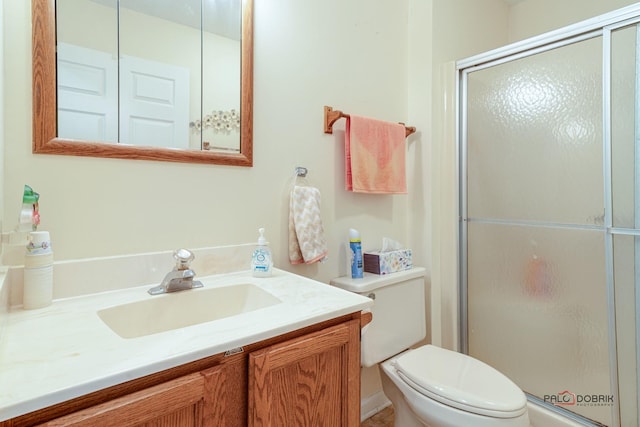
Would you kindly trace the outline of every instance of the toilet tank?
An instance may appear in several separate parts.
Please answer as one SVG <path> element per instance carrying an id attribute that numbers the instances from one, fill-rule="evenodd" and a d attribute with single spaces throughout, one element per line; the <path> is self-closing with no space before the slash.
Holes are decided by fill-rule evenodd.
<path id="1" fill-rule="evenodd" d="M 424 338 L 426 334 L 425 305 L 425 269 L 421 267 L 415 267 L 411 269 L 384 275 L 365 273 L 364 278 L 356 279 L 345 276 L 331 280 L 331 285 L 374 299 L 374 304 L 371 308 L 372 320 L 362 331 L 361 354 L 361 365 L 367 367 L 372 366 L 390 357 L 403 351 Z"/>

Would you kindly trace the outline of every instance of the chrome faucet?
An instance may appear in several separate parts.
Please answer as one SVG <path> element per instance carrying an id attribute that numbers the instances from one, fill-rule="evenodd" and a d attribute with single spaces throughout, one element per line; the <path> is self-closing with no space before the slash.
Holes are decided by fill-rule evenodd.
<path id="1" fill-rule="evenodd" d="M 186 249 L 179 249 L 174 252 L 173 256 L 176 261 L 176 265 L 173 270 L 167 273 L 161 284 L 148 290 L 148 294 L 155 295 L 185 290 L 194 288 L 203 287 L 202 283 L 198 281 L 194 281 L 195 272 L 188 266 L 195 257 L 193 253 Z"/>

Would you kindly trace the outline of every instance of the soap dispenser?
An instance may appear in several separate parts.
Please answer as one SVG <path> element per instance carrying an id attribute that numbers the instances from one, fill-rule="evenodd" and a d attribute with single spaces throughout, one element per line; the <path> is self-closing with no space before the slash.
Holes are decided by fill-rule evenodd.
<path id="1" fill-rule="evenodd" d="M 251 269 L 254 277 L 268 277 L 272 275 L 272 271 L 273 265 L 271 252 L 265 237 L 264 236 L 265 228 L 259 228 L 259 236 L 257 245 L 252 255 L 251 262 Z"/>

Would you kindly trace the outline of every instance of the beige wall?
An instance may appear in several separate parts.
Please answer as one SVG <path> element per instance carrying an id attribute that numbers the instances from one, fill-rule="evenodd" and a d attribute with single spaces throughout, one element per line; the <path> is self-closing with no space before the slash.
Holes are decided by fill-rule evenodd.
<path id="1" fill-rule="evenodd" d="M 515 42 L 572 24 L 636 3 L 635 0 L 526 0 L 511 6 L 509 21 L 509 41 Z"/>
<path id="2" fill-rule="evenodd" d="M 246 168 L 40 155 L 31 154 L 30 2 L 4 3 L 4 32 L 12 37 L 4 48 L 5 67 L 4 114 L 5 152 L 3 230 L 8 232 L 16 223 L 23 184 L 28 183 L 41 193 L 42 228 L 52 232 L 57 260 L 171 249 L 178 246 L 194 247 L 254 242 L 258 226 L 265 226 L 279 266 L 325 281 L 347 271 L 342 259 L 348 227 L 361 229 L 365 247 L 375 247 L 385 235 L 405 242 L 416 251 L 416 262 L 441 275 L 452 261 L 431 247 L 449 246 L 453 236 L 442 235 L 441 222 L 456 216 L 453 204 L 456 189 L 452 122 L 453 104 L 451 62 L 535 34 L 632 3 L 628 1 L 570 0 L 526 0 L 509 8 L 500 0 L 381 1 L 372 9 L 365 0 L 305 2 L 304 6 L 292 0 L 256 1 L 255 92 L 255 167 Z M 342 145 L 344 120 L 337 122 L 334 136 L 321 133 L 322 106 L 326 104 L 348 111 L 416 125 L 419 133 L 409 138 L 409 196 L 371 196 L 344 192 Z M 286 258 L 286 195 L 293 168 L 298 165 L 309 167 L 311 183 L 319 187 L 323 195 L 323 216 L 331 253 L 330 261 L 322 265 L 291 267 Z"/>
<path id="3" fill-rule="evenodd" d="M 427 181 L 432 181 L 431 192 L 432 220 L 430 233 L 433 249 L 431 258 L 433 263 L 432 273 L 431 312 L 433 342 L 448 348 L 457 348 L 458 339 L 457 322 L 458 293 L 457 288 L 457 178 L 455 136 L 455 61 L 505 45 L 507 41 L 507 28 L 509 8 L 502 0 L 487 0 L 480 2 L 473 0 L 463 0 L 451 1 L 442 0 L 433 2 L 433 23 L 433 54 L 432 81 L 433 95 L 431 99 L 433 126 L 431 132 L 432 146 L 431 171 Z"/>
<path id="4" fill-rule="evenodd" d="M 276 266 L 325 281 L 347 271 L 342 262 L 348 227 L 360 229 L 366 247 L 376 246 L 385 235 L 407 243 L 408 229 L 406 221 L 408 200 L 416 191 L 412 182 L 409 196 L 372 196 L 347 193 L 343 189 L 343 120 L 337 124 L 334 136 L 322 134 L 322 111 L 325 104 L 356 113 L 397 121 L 407 121 L 407 2 L 386 1 L 371 9 L 365 0 L 345 3 L 339 1 L 303 2 L 278 0 L 255 3 L 255 167 L 249 168 L 35 155 L 31 154 L 30 2 L 12 2 L 5 7 L 7 18 L 6 33 L 12 35 L 12 43 L 6 47 L 7 68 L 6 113 L 6 180 L 5 231 L 12 228 L 17 217 L 23 184 L 28 183 L 41 194 L 42 229 L 50 230 L 57 260 L 171 249 L 181 246 L 198 247 L 245 243 L 257 240 L 257 228 L 264 225 L 273 248 Z M 309 181 L 320 188 L 323 196 L 323 217 L 330 248 L 330 260 L 325 264 L 292 268 L 287 261 L 287 188 L 296 165 L 309 168 Z"/>
<path id="5" fill-rule="evenodd" d="M 632 2 L 592 0 L 527 0 L 510 8 L 501 0 L 379 0 L 374 7 L 367 0 L 255 1 L 255 27 L 254 168 L 248 168 L 38 155 L 31 154 L 30 1 L 4 2 L 4 32 L 11 41 L 4 46 L 5 69 L 4 110 L 4 182 L 3 231 L 12 230 L 17 219 L 23 185 L 28 183 L 41 193 L 42 229 L 51 231 L 56 259 L 67 259 L 252 242 L 257 238 L 257 227 L 265 226 L 277 266 L 324 282 L 347 272 L 344 260 L 347 229 L 353 226 L 361 231 L 364 248 L 376 247 L 385 235 L 404 242 L 415 250 L 415 263 L 428 268 L 431 296 L 432 342 L 454 348 L 457 342 L 456 238 L 455 96 L 454 61 L 618 7 Z M 417 126 L 417 134 L 409 138 L 409 196 L 373 196 L 348 193 L 343 190 L 343 119 L 336 124 L 334 136 L 322 134 L 322 105 Z M 287 261 L 287 190 L 296 165 L 309 168 L 309 181 L 323 192 L 322 214 L 331 253 L 328 263 L 293 267 Z"/>

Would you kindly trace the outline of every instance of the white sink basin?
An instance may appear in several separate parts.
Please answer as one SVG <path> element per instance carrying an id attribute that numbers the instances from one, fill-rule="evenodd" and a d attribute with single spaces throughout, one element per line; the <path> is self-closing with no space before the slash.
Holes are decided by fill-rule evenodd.
<path id="1" fill-rule="evenodd" d="M 194 289 L 148 297 L 144 300 L 115 306 L 98 311 L 98 315 L 103 322 L 116 333 L 123 338 L 134 338 L 185 327 L 229 317 L 271 306 L 283 302 L 271 294 L 252 284 L 237 284 L 230 286 Z"/>

